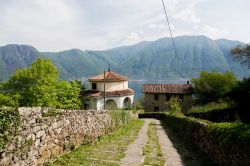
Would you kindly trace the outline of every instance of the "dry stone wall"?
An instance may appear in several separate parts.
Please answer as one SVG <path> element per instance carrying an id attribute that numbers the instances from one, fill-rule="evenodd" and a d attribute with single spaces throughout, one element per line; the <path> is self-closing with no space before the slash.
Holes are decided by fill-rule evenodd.
<path id="1" fill-rule="evenodd" d="M 21 125 L 17 135 L 12 140 L 0 154 L 0 165 L 14 165 L 18 166 L 37 165 L 41 165 L 48 161 L 48 160 L 58 156 L 66 151 L 71 150 L 80 145 L 84 143 L 88 143 L 93 141 L 102 135 L 111 131 L 112 127 L 112 121 L 110 113 L 106 111 L 100 111 L 92 110 L 94 111 L 78 110 L 56 110 L 60 112 L 60 115 L 55 114 L 55 116 L 44 117 L 43 115 L 50 109 L 48 108 L 35 107 L 37 108 L 19 108 L 18 110 L 21 117 Z"/>

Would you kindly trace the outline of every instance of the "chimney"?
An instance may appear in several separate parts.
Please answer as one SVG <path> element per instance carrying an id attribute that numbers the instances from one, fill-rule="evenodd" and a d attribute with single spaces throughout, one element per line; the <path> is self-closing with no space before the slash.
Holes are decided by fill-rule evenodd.
<path id="1" fill-rule="evenodd" d="M 187 84 L 189 84 L 189 81 L 187 81 Z"/>

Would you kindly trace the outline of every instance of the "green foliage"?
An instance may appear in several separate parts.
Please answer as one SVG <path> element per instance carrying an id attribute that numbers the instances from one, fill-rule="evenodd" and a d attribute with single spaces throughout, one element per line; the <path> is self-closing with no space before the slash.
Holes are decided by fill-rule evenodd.
<path id="1" fill-rule="evenodd" d="M 231 107 L 230 104 L 226 103 L 227 102 L 219 103 L 211 102 L 213 103 L 209 103 L 202 106 L 196 106 L 192 107 L 192 109 L 187 113 L 203 113 L 215 110 L 220 110 L 225 109 Z"/>
<path id="2" fill-rule="evenodd" d="M 144 97 L 141 97 L 141 98 L 134 101 L 135 105 L 134 109 L 136 110 L 134 111 L 143 111 L 144 109 Z"/>
<path id="3" fill-rule="evenodd" d="M 81 109 L 87 110 L 92 109 L 96 109 L 96 103 L 95 99 L 92 98 L 88 96 L 83 96 L 85 97 L 81 97 Z"/>
<path id="4" fill-rule="evenodd" d="M 39 52 L 34 48 L 30 46 L 15 45 L 0 47 L 0 77 L 6 80 L 9 78 L 10 74 L 14 72 L 16 68 L 28 67 L 36 58 L 40 56 L 52 59 L 57 66 L 61 73 L 60 78 L 67 80 L 77 79 L 90 76 L 99 73 L 101 73 L 107 64 L 111 64 L 113 71 L 122 71 L 122 74 L 134 79 L 140 79 L 153 80 L 157 79 L 164 80 L 175 80 L 185 76 L 186 78 L 195 77 L 203 70 L 212 71 L 219 71 L 221 72 L 232 69 L 237 76 L 241 78 L 250 74 L 250 70 L 247 70 L 237 62 L 235 62 L 230 54 L 230 49 L 242 43 L 237 41 L 223 40 L 212 40 L 204 36 L 183 36 L 176 38 L 176 47 L 179 57 L 180 63 L 182 67 L 180 68 L 177 60 L 172 49 L 171 38 L 165 38 L 150 42 L 144 42 L 134 45 L 128 47 L 124 47 L 101 51 L 82 51 L 78 49 L 73 49 L 65 51 L 43 53 L 45 52 Z"/>
<path id="5" fill-rule="evenodd" d="M 222 73 L 212 72 L 208 72 L 204 71 L 200 73 L 200 77 L 198 78 L 192 78 L 192 82 L 194 86 L 194 90 L 197 95 L 196 97 L 198 98 L 201 103 L 217 102 L 224 98 L 226 94 L 234 88 L 237 84 L 237 80 L 233 73 L 229 72 Z"/>
<path id="6" fill-rule="evenodd" d="M 58 71 L 51 61 L 39 58 L 34 62 L 33 62 L 30 68 L 24 69 L 17 69 L 15 73 L 11 76 L 10 80 L 7 83 L 7 88 L 8 88 L 14 92 L 20 94 L 21 98 L 20 97 L 19 102 L 20 106 L 54 106 L 56 103 L 56 97 L 57 99 L 56 93 L 55 93 L 57 80 L 59 75 Z"/>
<path id="7" fill-rule="evenodd" d="M 168 108 L 168 112 L 171 114 L 177 113 L 181 113 L 181 100 L 177 98 L 172 98 L 167 102 Z"/>
<path id="8" fill-rule="evenodd" d="M 110 111 L 110 112 L 112 119 L 112 130 L 115 129 L 116 129 L 125 124 L 127 124 L 132 120 L 131 113 L 129 110 L 114 110 Z"/>
<path id="9" fill-rule="evenodd" d="M 108 110 L 116 110 L 117 109 L 117 105 L 115 101 L 110 99 L 111 100 L 107 100 L 106 102 L 105 109 Z"/>
<path id="10" fill-rule="evenodd" d="M 150 118 L 150 116 L 155 118 L 156 117 L 161 120 L 161 123 L 166 125 L 181 136 L 183 138 L 185 138 L 194 143 L 193 146 L 200 147 L 200 150 L 204 152 L 212 159 L 220 165 L 250 165 L 249 153 L 250 155 L 250 125 L 238 122 L 230 123 L 213 123 L 209 121 L 183 116 L 185 115 L 180 115 L 161 113 L 145 113 L 144 117 Z M 211 148 L 215 146 L 217 148 Z M 237 156 L 241 156 L 240 158 Z"/>
<path id="11" fill-rule="evenodd" d="M 149 125 L 147 132 L 147 141 L 143 149 L 143 154 L 145 157 L 143 165 L 149 165 L 160 166 L 164 166 L 165 161 L 162 157 L 162 154 L 161 149 L 159 143 L 159 138 L 157 134 L 157 128 L 155 123 L 151 122 Z"/>
<path id="12" fill-rule="evenodd" d="M 227 94 L 232 101 L 234 101 L 235 104 L 242 109 L 248 108 L 249 107 L 250 91 L 250 77 L 246 78 L 238 82 L 237 86 L 232 89 L 232 91 L 231 91 Z"/>
<path id="13" fill-rule="evenodd" d="M 11 95 L 9 94 L 0 94 L 0 106 L 3 107 L 12 107 L 17 108 L 19 105 L 18 101 L 20 97 L 20 95 L 18 94 Z"/>
<path id="14" fill-rule="evenodd" d="M 80 99 L 80 92 L 82 87 L 81 82 L 75 81 L 70 82 L 62 81 L 58 80 L 59 74 L 58 70 L 54 65 L 51 60 L 47 60 L 40 58 L 33 62 L 30 68 L 22 69 L 18 69 L 4 85 L 2 85 L 2 90 L 6 93 L 0 97 L 0 104 L 4 105 L 13 106 L 35 106 L 52 107 L 68 109 L 79 109 L 81 104 Z M 11 101 L 7 104 L 1 104 L 8 99 Z"/>
<path id="15" fill-rule="evenodd" d="M 58 81 L 56 90 L 57 92 L 57 102 L 56 106 L 57 108 L 70 109 L 80 109 L 81 103 L 80 97 L 81 85 L 82 87 L 81 82 L 75 81 L 68 82 L 66 81 Z"/>
<path id="16" fill-rule="evenodd" d="M 45 112 L 41 115 L 44 117 L 58 117 L 62 115 L 63 113 L 56 109 L 52 108 L 50 109 L 46 112 Z"/>
<path id="17" fill-rule="evenodd" d="M 221 146 L 225 148 L 229 146 L 230 145 L 236 144 L 238 146 L 242 146 L 242 149 L 247 150 L 250 152 L 250 149 L 248 148 L 250 144 L 250 125 L 245 124 L 238 122 L 229 123 L 223 122 L 225 123 L 211 123 L 208 127 L 208 133 L 212 135 L 216 135 L 219 136 L 218 139 L 220 142 Z"/>
<path id="18" fill-rule="evenodd" d="M 246 65 L 250 70 L 250 45 L 248 44 L 249 45 L 242 46 L 238 45 L 238 46 L 232 49 L 231 48 L 231 52 L 234 56 L 235 60 L 239 61 L 240 63 Z"/>
<path id="19" fill-rule="evenodd" d="M 4 148 L 7 143 L 18 133 L 20 122 L 20 116 L 17 110 L 12 108 L 6 107 L 2 107 L 4 108 L 0 108 L 0 151 Z"/>

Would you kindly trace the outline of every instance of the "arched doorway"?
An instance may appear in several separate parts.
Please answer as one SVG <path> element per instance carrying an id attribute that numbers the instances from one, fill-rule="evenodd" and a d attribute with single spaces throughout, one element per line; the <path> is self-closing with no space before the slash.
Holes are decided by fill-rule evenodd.
<path id="1" fill-rule="evenodd" d="M 117 105 L 115 101 L 111 99 L 110 99 L 106 101 L 106 110 L 113 110 L 117 109 Z"/>
<path id="2" fill-rule="evenodd" d="M 127 109 L 131 108 L 131 99 L 128 97 L 126 97 L 123 102 L 123 108 Z"/>

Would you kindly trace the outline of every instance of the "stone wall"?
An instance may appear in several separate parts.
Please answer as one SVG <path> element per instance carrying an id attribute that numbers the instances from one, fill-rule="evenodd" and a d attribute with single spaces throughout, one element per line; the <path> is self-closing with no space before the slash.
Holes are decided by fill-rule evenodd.
<path id="1" fill-rule="evenodd" d="M 155 118 L 161 120 L 161 123 L 171 128 L 187 141 L 191 142 L 210 157 L 210 159 L 220 166 L 250 166 L 250 142 L 249 125 L 240 123 L 214 123 L 207 121 L 202 121 L 199 119 L 191 118 L 183 116 L 165 114 L 163 113 L 148 113 L 146 114 L 140 114 L 138 118 Z"/>
<path id="2" fill-rule="evenodd" d="M 111 131 L 112 129 L 112 119 L 110 113 L 106 111 L 96 111 L 74 110 L 55 110 L 61 112 L 60 116 L 56 114 L 54 116 L 44 117 L 45 113 L 50 109 L 48 108 L 35 107 L 37 108 L 19 108 L 18 110 L 21 117 L 21 124 L 18 135 L 13 138 L 11 142 L 0 153 L 0 165 L 16 165 L 20 166 L 35 165 L 40 165 L 66 151 L 71 150 L 80 145 L 84 143 L 88 143 L 93 141 L 102 135 Z"/>

